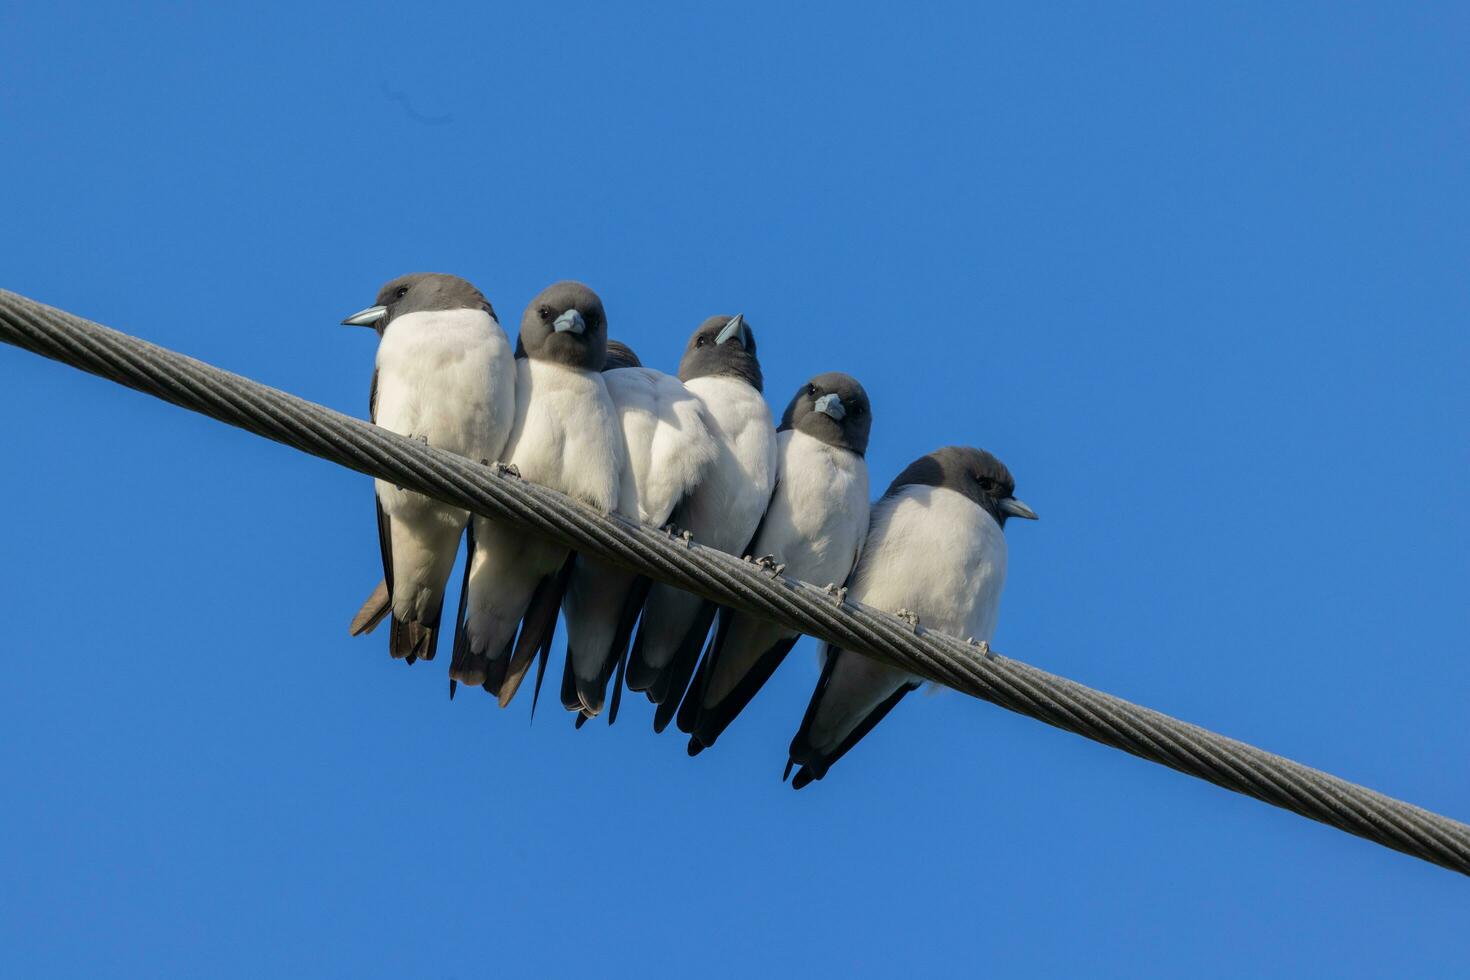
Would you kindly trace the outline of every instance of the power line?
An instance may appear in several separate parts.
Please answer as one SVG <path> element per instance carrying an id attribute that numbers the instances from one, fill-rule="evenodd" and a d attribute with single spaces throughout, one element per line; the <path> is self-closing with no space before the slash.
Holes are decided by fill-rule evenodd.
<path id="1" fill-rule="evenodd" d="M 720 603 L 872 657 L 934 682 L 1464 874 L 1470 874 L 1470 826 L 1003 656 L 983 656 L 961 640 L 913 626 L 895 616 L 838 598 L 824 589 L 767 572 L 757 565 L 613 515 L 602 515 L 562 495 L 491 466 L 481 465 L 18 295 L 0 289 L 0 339 L 349 468 L 428 495 L 490 518 L 504 520 L 579 550 Z"/>

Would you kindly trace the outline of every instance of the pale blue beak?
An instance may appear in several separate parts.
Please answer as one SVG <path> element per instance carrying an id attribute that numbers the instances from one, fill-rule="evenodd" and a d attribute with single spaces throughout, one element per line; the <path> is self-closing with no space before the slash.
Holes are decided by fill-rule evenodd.
<path id="1" fill-rule="evenodd" d="M 745 325 L 742 314 L 736 314 L 726 325 L 716 337 L 716 344 L 721 345 L 732 339 L 738 340 L 742 348 L 749 348 L 748 335 L 748 329 Z"/>
<path id="2" fill-rule="evenodd" d="M 387 306 L 378 305 L 367 308 L 343 320 L 341 325 L 362 326 L 375 326 L 387 315 Z"/>
<path id="3" fill-rule="evenodd" d="M 1037 520 L 1038 516 L 1031 508 L 1015 497 L 1008 497 L 999 500 L 999 508 L 1008 515 L 1029 520 Z"/>
<path id="4" fill-rule="evenodd" d="M 553 324 L 554 331 L 558 333 L 565 332 L 572 332 L 580 335 L 586 332 L 586 323 L 581 313 L 574 308 L 568 310 L 557 317 Z"/>
<path id="5" fill-rule="evenodd" d="M 845 417 L 846 411 L 839 396 L 835 393 L 829 393 L 817 399 L 814 406 L 816 411 L 827 415 L 835 421 L 840 421 Z"/>

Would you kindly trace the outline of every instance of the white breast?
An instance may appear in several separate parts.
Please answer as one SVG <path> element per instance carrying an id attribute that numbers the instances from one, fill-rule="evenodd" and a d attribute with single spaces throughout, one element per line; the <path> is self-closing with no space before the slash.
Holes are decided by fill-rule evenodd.
<path id="1" fill-rule="evenodd" d="M 871 530 L 851 587 L 851 598 L 893 613 L 903 608 L 919 614 L 923 627 L 963 638 L 988 640 L 993 636 L 1006 569 L 1006 542 L 1000 525 L 975 503 L 955 491 L 927 486 L 910 486 L 874 505 Z"/>
<path id="2" fill-rule="evenodd" d="M 603 376 L 618 416 L 627 451 L 627 465 L 623 473 L 617 510 L 622 514 L 658 527 L 666 523 L 675 506 L 697 485 L 716 454 L 716 446 L 707 426 L 701 401 L 676 378 L 648 368 L 629 368 L 607 371 Z"/>
<path id="3" fill-rule="evenodd" d="M 459 310 L 409 313 L 393 320 L 383 335 L 377 353 L 376 424 L 401 434 L 426 440 L 435 447 L 478 459 L 499 457 L 514 419 L 514 376 L 512 352 L 504 331 L 488 313 L 480 310 Z"/>
<path id="4" fill-rule="evenodd" d="M 699 542 L 735 554 L 747 546 L 769 501 L 774 483 L 777 464 L 775 429 L 769 408 L 760 393 L 743 381 L 728 377 L 702 377 L 686 382 L 686 387 L 700 398 L 719 452 L 689 504 L 684 520 Z"/>
<path id="5" fill-rule="evenodd" d="M 751 549 L 753 553 L 772 555 L 787 566 L 785 574 L 821 585 L 830 582 L 841 585 L 851 572 L 868 527 L 868 478 L 865 460 L 849 450 L 837 448 L 801 432 L 790 430 L 778 433 L 779 468 L 777 486 L 761 525 L 760 538 Z"/>
<path id="6" fill-rule="evenodd" d="M 560 491 L 598 509 L 610 512 L 617 506 L 624 451 L 621 431 L 602 375 L 532 358 L 517 359 L 516 418 L 504 455 L 505 461 L 515 465 L 523 478 Z"/>

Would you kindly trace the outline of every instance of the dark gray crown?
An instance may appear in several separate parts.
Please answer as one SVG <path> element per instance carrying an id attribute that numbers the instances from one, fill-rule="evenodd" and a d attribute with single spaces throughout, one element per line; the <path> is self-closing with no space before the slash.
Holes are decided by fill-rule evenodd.
<path id="1" fill-rule="evenodd" d="M 515 356 L 558 363 L 590 371 L 600 371 L 606 358 L 607 342 L 607 323 L 601 300 L 589 287 L 575 281 L 562 281 L 547 287 L 527 306 L 522 319 Z"/>
<path id="2" fill-rule="evenodd" d="M 781 431 L 795 429 L 833 446 L 851 450 L 861 456 L 865 454 L 871 429 L 871 406 L 866 392 L 858 381 L 845 373 L 829 372 L 817 376 L 801 386 L 785 410 L 779 427 Z"/>
<path id="3" fill-rule="evenodd" d="M 894 495 L 906 486 L 925 485 L 945 488 L 962 494 L 984 509 L 1003 527 L 1008 517 L 1013 516 L 1035 519 L 1036 514 L 1014 497 L 1015 481 L 1007 467 L 989 452 L 974 447 L 948 446 L 937 450 L 917 459 L 901 472 L 885 493 L 885 498 Z"/>
<path id="4" fill-rule="evenodd" d="M 642 366 L 640 359 L 630 347 L 620 341 L 610 338 L 607 342 L 607 354 L 602 368 L 604 372 L 617 369 Z"/>
<path id="5" fill-rule="evenodd" d="M 680 363 L 678 377 L 685 382 L 701 377 L 718 376 L 731 376 L 743 379 L 758 391 L 763 391 L 763 380 L 756 352 L 756 344 L 753 332 L 742 316 L 717 315 L 706 319 L 690 338 Z"/>

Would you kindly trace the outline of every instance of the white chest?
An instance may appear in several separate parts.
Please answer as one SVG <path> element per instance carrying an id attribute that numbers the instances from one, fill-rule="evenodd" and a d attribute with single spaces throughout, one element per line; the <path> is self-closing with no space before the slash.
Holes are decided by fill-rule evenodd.
<path id="1" fill-rule="evenodd" d="M 615 413 L 601 374 L 528 358 L 517 360 L 516 419 L 505 453 L 506 461 L 515 465 L 523 478 L 556 489 L 605 512 L 616 506 L 623 461 L 623 445 Z"/>
<path id="2" fill-rule="evenodd" d="M 841 583 L 847 578 L 868 525 L 868 485 L 866 465 L 861 457 L 800 432 L 788 431 L 778 434 L 779 462 L 777 488 L 764 519 L 758 551 L 772 554 L 788 565 L 788 574 L 817 581 Z"/>
<path id="3" fill-rule="evenodd" d="M 427 440 L 432 446 L 475 458 L 494 458 L 500 454 L 513 419 L 515 379 L 510 345 L 498 322 L 479 309 L 411 313 L 395 319 L 386 330 L 377 349 L 376 423 L 399 434 Z"/>
<path id="4" fill-rule="evenodd" d="M 893 612 L 904 608 L 919 614 L 922 625 L 955 636 L 989 640 L 993 634 L 1006 568 L 1006 541 L 996 520 L 963 495 L 946 489 L 924 486 L 904 488 L 897 496 L 879 501 L 872 514 L 872 526 L 852 589 L 853 599 Z"/>

